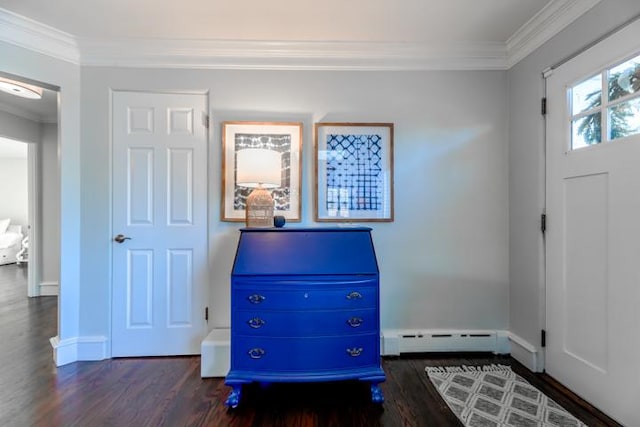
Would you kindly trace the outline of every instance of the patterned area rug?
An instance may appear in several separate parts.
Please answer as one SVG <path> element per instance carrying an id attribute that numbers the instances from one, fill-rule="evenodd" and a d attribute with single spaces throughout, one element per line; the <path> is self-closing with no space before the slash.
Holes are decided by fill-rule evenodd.
<path id="1" fill-rule="evenodd" d="M 586 426 L 556 403 L 511 370 L 510 366 L 498 365 L 481 366 L 426 367 L 427 375 L 448 405 L 466 427 L 500 427 L 504 426 L 517 427 L 543 426 L 582 427 Z"/>

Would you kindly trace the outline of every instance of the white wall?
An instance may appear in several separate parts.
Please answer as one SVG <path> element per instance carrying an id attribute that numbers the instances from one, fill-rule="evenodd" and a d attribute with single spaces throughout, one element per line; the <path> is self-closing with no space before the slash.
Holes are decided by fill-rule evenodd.
<path id="1" fill-rule="evenodd" d="M 25 235 L 27 231 L 25 226 L 28 224 L 28 167 L 26 158 L 6 158 L 0 157 L 0 219 L 10 218 L 13 225 L 22 225 Z M 23 144 L 25 143 L 15 142 L 17 144 Z"/>
<path id="2" fill-rule="evenodd" d="M 26 226 L 28 222 L 28 168 L 27 158 L 17 159 L 6 159 L 0 158 L 0 194 L 2 198 L 0 202 L 0 218 L 10 217 L 14 223 Z M 0 105 L 0 136 L 14 140 L 16 145 L 28 142 L 38 143 L 42 137 L 39 123 L 3 111 Z M 25 227 L 23 231 L 26 235 L 27 231 Z"/>
<path id="3" fill-rule="evenodd" d="M 302 121 L 304 128 L 303 168 L 303 225 L 313 224 L 312 123 L 326 121 L 395 122 L 395 219 L 393 223 L 371 224 L 381 272 L 382 328 L 437 328 L 506 329 L 508 313 L 508 278 L 507 91 L 506 72 L 320 72 L 124 69 L 83 67 L 82 72 L 82 195 L 82 284 L 80 335 L 110 335 L 110 253 L 111 249 L 110 208 L 109 89 L 209 92 L 212 118 L 209 182 L 211 280 L 210 327 L 229 326 L 229 276 L 241 224 L 220 222 L 221 157 L 220 122 L 227 120 Z"/>
<path id="4" fill-rule="evenodd" d="M 640 3 L 636 0 L 602 0 L 599 4 L 536 51 L 508 71 L 510 116 L 509 129 L 509 196 L 510 298 L 509 330 L 539 349 L 540 331 L 544 326 L 544 301 L 543 244 L 540 228 L 539 217 L 544 205 L 543 119 L 540 113 L 540 100 L 543 95 L 542 71 L 640 12 Z M 558 221 L 556 217 L 547 221 Z"/>

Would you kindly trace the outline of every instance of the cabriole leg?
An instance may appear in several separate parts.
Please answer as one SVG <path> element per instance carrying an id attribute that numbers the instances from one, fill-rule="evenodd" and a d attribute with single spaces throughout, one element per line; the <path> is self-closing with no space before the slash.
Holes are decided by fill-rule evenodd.
<path id="1" fill-rule="evenodd" d="M 231 408 L 236 408 L 238 405 L 241 397 L 241 393 L 242 385 L 234 385 L 232 390 L 229 395 L 225 403 L 225 405 Z"/>
<path id="2" fill-rule="evenodd" d="M 371 386 L 371 394 L 372 402 L 375 403 L 380 403 L 380 404 L 384 402 L 384 397 L 382 391 L 380 387 L 377 383 L 372 383 Z"/>

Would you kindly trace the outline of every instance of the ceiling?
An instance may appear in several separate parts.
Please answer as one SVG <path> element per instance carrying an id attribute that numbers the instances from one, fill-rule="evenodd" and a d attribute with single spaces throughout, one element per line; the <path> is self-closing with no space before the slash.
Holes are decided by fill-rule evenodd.
<path id="1" fill-rule="evenodd" d="M 290 0 L 190 0 L 181 2 L 162 0 L 96 0 L 88 1 L 66 0 L 1 0 L 0 6 L 11 11 L 80 38 L 156 38 L 206 40 L 333 41 L 355 41 L 431 43 L 482 41 L 503 43 L 547 4 L 549 0 L 327 0 L 320 1 Z"/>
<path id="2" fill-rule="evenodd" d="M 55 0 L 0 0 L 0 41 L 5 41 L 78 64 L 101 66 L 170 67 L 246 69 L 353 69 L 357 70 L 458 69 L 507 69 L 594 6 L 601 0 L 327 0 L 321 2 L 300 0 L 188 0 L 180 2 L 164 0 Z"/>
<path id="3" fill-rule="evenodd" d="M 303 0 L 188 0 L 180 2 L 164 0 L 90 0 L 0 0 L 0 40 L 81 65 L 228 69 L 413 70 L 437 69 L 454 70 L 508 69 L 595 5 L 601 0 L 330 0 L 312 2 Z M 24 100 L 0 93 L 0 109 L 38 121 L 55 122 L 57 97 L 54 91 L 46 91 L 42 101 Z"/>

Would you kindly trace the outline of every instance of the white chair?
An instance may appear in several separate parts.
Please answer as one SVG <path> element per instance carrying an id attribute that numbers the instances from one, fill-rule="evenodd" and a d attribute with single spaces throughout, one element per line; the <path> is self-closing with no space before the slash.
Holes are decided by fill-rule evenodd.
<path id="1" fill-rule="evenodd" d="M 22 243 L 22 249 L 17 253 L 16 258 L 17 261 L 16 264 L 19 265 L 22 263 L 27 263 L 28 261 L 28 246 L 29 236 L 27 236 L 22 240 L 21 245 Z"/>

